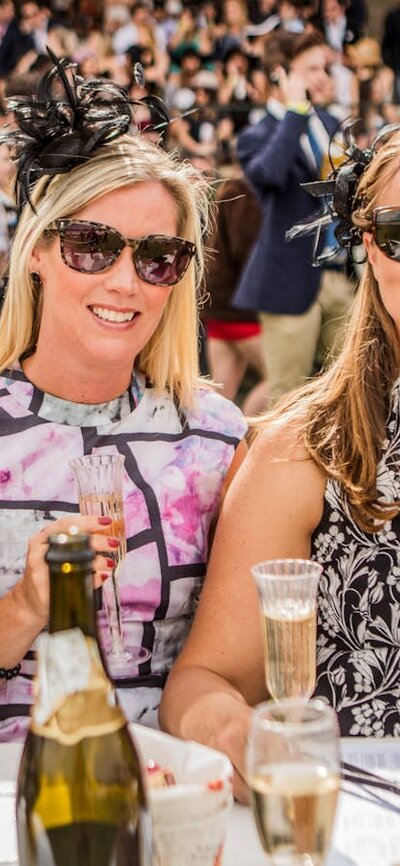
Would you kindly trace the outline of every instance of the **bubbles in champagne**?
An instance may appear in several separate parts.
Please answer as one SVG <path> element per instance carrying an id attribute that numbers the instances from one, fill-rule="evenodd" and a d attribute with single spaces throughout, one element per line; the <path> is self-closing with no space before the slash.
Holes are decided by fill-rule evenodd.
<path id="1" fill-rule="evenodd" d="M 316 607 L 308 601 L 289 599 L 275 603 L 262 613 L 267 687 L 275 699 L 291 697 L 310 697 L 314 691 L 316 676 Z"/>

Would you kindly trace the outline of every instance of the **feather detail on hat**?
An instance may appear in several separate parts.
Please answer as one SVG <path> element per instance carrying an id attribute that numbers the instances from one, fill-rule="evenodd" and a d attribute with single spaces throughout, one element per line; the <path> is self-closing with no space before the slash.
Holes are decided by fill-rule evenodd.
<path id="1" fill-rule="evenodd" d="M 8 109 L 14 113 L 16 127 L 0 134 L 0 143 L 6 142 L 10 147 L 14 158 L 18 163 L 15 185 L 15 196 L 19 209 L 28 201 L 32 208 L 31 192 L 34 185 L 41 176 L 51 177 L 67 172 L 89 159 L 94 152 L 103 145 L 128 132 L 134 122 L 132 106 L 145 103 L 149 107 L 152 124 L 164 131 L 170 119 L 162 99 L 149 96 L 134 100 L 130 99 L 122 86 L 102 79 L 85 79 L 76 73 L 76 64 L 67 58 L 59 58 L 47 47 L 53 66 L 42 78 L 36 94 L 12 97 L 8 101 Z M 144 85 L 143 68 L 137 63 L 133 72 L 139 85 Z"/>
<path id="2" fill-rule="evenodd" d="M 363 149 L 356 144 L 352 130 L 357 121 L 349 120 L 342 124 L 341 131 L 343 136 L 344 158 L 340 165 L 334 168 L 327 179 L 301 184 L 302 187 L 315 197 L 321 197 L 325 200 L 321 209 L 292 226 L 286 233 L 285 238 L 289 241 L 314 234 L 312 265 L 317 267 L 336 254 L 340 247 L 345 248 L 351 253 L 353 247 L 362 242 L 362 231 L 352 223 L 352 214 L 359 204 L 357 192 L 359 181 L 363 173 L 376 153 L 379 146 L 394 133 L 400 131 L 400 124 L 393 124 L 385 126 L 376 137 L 370 147 Z M 321 232 L 332 223 L 335 223 L 334 233 L 338 246 L 330 250 L 329 255 L 319 252 Z"/>

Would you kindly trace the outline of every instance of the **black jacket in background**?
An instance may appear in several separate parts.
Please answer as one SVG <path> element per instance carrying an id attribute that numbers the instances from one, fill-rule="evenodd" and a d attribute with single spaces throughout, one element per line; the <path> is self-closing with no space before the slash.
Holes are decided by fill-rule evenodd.
<path id="1" fill-rule="evenodd" d="M 382 44 L 382 56 L 385 64 L 391 68 L 397 73 L 400 72 L 400 6 L 389 11 L 385 19 L 384 26 L 384 30 Z"/>
<path id="2" fill-rule="evenodd" d="M 11 73 L 22 56 L 24 56 L 28 51 L 35 50 L 35 45 L 33 37 L 29 34 L 22 33 L 16 18 L 10 24 L 6 31 L 0 46 L 0 77 L 5 77 Z"/>

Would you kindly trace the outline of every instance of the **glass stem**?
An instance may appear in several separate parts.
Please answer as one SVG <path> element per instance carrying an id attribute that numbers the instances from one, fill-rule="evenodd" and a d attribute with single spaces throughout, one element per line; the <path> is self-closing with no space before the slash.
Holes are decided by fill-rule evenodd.
<path id="1" fill-rule="evenodd" d="M 115 607 L 117 628 L 120 647 L 121 651 L 123 648 L 123 637 L 122 633 L 121 610 L 119 596 L 118 585 L 116 575 L 116 569 L 114 569 L 111 576 L 112 584 L 113 595 Z"/>
<path id="2" fill-rule="evenodd" d="M 106 608 L 108 621 L 112 642 L 112 650 L 113 654 L 122 655 L 125 649 L 122 629 L 121 614 L 117 573 L 118 565 L 112 571 L 109 579 L 111 582 L 110 593 L 107 598 Z"/>

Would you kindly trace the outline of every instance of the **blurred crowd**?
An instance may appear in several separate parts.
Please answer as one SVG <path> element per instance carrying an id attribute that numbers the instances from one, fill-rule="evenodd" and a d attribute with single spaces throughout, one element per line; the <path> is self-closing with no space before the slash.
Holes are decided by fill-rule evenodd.
<path id="1" fill-rule="evenodd" d="M 132 98 L 154 95 L 164 99 L 172 120 L 167 129 L 154 127 L 154 118 L 145 104 L 135 116 L 138 127 L 168 149 L 176 149 L 215 182 L 216 197 L 224 201 L 222 181 L 226 181 L 229 201 L 235 201 L 234 181 L 239 181 L 238 199 L 244 195 L 240 184 L 245 182 L 238 157 L 238 141 L 245 130 L 257 127 L 267 114 L 268 100 L 277 96 L 276 69 L 287 71 L 282 35 L 294 40 L 305 34 L 319 33 L 324 54 L 324 74 L 312 99 L 312 107 L 328 111 L 339 122 L 351 117 L 355 119 L 354 133 L 361 146 L 367 146 L 386 124 L 400 122 L 400 6 L 390 11 L 383 23 L 381 42 L 370 35 L 366 0 L 199 0 L 190 3 L 179 0 L 104 0 L 104 4 L 93 0 L 0 0 L 0 119 L 2 126 L 13 121 L 6 99 L 34 91 L 40 77 L 49 64 L 46 45 L 59 56 L 70 56 L 82 75 L 109 78 L 126 88 Z M 255 378 L 244 385 L 247 396 L 253 385 L 260 386 L 246 408 L 257 412 L 266 405 L 268 372 L 263 351 L 258 310 L 251 309 L 246 316 L 220 312 L 215 317 L 230 327 L 208 325 L 207 355 L 202 353 L 202 368 L 223 384 L 228 397 L 241 400 L 241 383 L 249 367 Z M 225 254 L 211 266 L 207 293 L 211 287 L 218 293 L 218 267 L 224 265 L 224 278 L 230 284 L 218 303 L 226 308 L 251 247 L 251 239 L 242 228 L 246 223 L 258 232 L 261 219 L 260 202 L 247 190 L 248 211 L 219 220 L 209 246 Z M 0 149 L 0 263 L 6 261 L 16 216 L 8 181 L 9 158 L 4 144 Z M 139 82 L 134 70 L 138 61 L 144 67 L 145 81 Z M 205 309 L 204 321 L 214 317 Z"/>
<path id="2" fill-rule="evenodd" d="M 103 4 L 94 0 L 37 0 L 0 0 L 0 74 L 3 109 L 4 96 L 29 89 L 48 62 L 44 54 L 47 44 L 57 53 L 72 56 L 84 76 L 94 75 L 111 78 L 130 90 L 134 96 L 144 94 L 133 79 L 133 65 L 139 60 L 145 69 L 146 92 L 162 96 L 175 120 L 168 133 L 168 145 L 176 146 L 211 172 L 236 160 L 235 143 L 238 132 L 247 125 L 256 123 L 263 114 L 271 85 L 265 66 L 271 36 L 280 30 L 296 34 L 316 28 L 324 35 L 329 76 L 321 101 L 340 117 L 352 114 L 361 119 L 362 130 L 366 136 L 374 134 L 384 123 L 398 119 L 400 90 L 400 10 L 394 10 L 388 16 L 382 44 L 368 35 L 368 16 L 365 0 L 224 0 L 188 2 L 180 0 L 104 0 Z"/>

